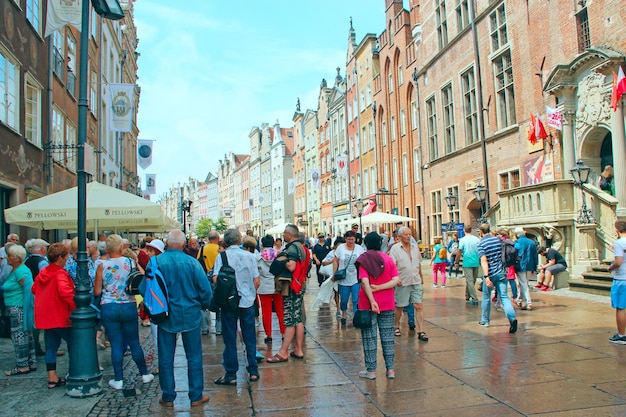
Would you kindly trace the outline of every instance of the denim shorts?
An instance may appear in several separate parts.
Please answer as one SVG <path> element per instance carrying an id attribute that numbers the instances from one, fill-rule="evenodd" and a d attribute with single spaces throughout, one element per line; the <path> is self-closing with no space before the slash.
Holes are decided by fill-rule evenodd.
<path id="1" fill-rule="evenodd" d="M 616 280 L 614 279 L 612 283 L 611 292 L 611 304 L 612 308 L 619 309 L 626 309 L 626 280 Z"/>

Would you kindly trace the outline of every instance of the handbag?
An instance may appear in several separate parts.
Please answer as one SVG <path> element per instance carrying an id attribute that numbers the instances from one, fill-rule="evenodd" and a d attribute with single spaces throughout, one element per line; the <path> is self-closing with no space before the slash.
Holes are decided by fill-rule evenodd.
<path id="1" fill-rule="evenodd" d="M 366 329 L 372 327 L 371 318 L 371 314 L 370 310 L 358 309 L 355 313 L 353 319 L 353 325 L 355 328 Z"/>
<path id="2" fill-rule="evenodd" d="M 347 277 L 347 268 L 350 264 L 354 250 L 351 253 L 351 254 L 346 263 L 346 268 L 340 269 L 334 272 L 334 280 L 337 281 L 341 281 L 346 279 Z"/>
<path id="3" fill-rule="evenodd" d="M 126 282 L 125 291 L 127 295 L 138 295 L 140 294 L 139 290 L 139 286 L 143 280 L 145 276 L 137 267 L 135 263 L 131 260 L 131 270 L 127 278 Z"/>

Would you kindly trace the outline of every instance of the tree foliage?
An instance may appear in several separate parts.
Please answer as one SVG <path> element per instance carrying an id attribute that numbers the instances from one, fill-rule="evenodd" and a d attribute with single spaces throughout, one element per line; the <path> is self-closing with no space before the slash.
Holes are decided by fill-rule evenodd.
<path id="1" fill-rule="evenodd" d="M 228 228 L 228 224 L 224 218 L 221 217 L 215 220 L 208 218 L 203 218 L 199 220 L 195 228 L 196 235 L 200 238 L 207 238 L 210 231 L 215 230 L 221 234 Z"/>

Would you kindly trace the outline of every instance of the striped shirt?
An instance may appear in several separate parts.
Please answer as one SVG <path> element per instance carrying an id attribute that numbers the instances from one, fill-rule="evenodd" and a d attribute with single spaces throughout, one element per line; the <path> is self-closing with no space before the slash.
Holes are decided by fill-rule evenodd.
<path id="1" fill-rule="evenodd" d="M 482 237 L 482 238 L 478 245 L 478 253 L 480 258 L 486 255 L 489 269 L 487 276 L 494 277 L 499 275 L 503 275 L 502 248 L 502 241 L 498 238 L 489 234 Z"/>

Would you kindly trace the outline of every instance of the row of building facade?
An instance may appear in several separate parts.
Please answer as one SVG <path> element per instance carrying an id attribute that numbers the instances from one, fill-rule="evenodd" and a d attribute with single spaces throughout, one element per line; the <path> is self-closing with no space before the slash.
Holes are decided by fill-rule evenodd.
<path id="1" fill-rule="evenodd" d="M 0 236 L 6 236 L 10 231 L 19 233 L 23 240 L 41 235 L 41 231 L 30 228 L 20 228 L 6 224 L 3 215 L 4 209 L 50 194 L 73 187 L 77 185 L 79 72 L 81 47 L 88 48 L 87 95 L 88 109 L 85 154 L 85 169 L 91 179 L 139 195 L 141 186 L 137 172 L 137 139 L 139 135 L 137 116 L 140 88 L 137 84 L 138 57 L 138 38 L 133 16 L 133 0 L 120 1 L 125 17 L 116 21 L 104 19 L 90 6 L 88 45 L 80 45 L 80 30 L 68 24 L 45 37 L 47 2 L 38 0 L 2 0 L 0 4 Z M 111 101 L 107 96 L 109 83 L 122 83 L 135 85 L 132 127 L 130 132 L 118 133 L 111 131 L 107 117 Z"/>
<path id="2" fill-rule="evenodd" d="M 416 218 L 408 223 L 425 244 L 444 234 L 448 223 L 475 225 L 484 214 L 495 225 L 512 228 L 519 226 L 560 250 L 576 268 L 583 268 L 609 256 L 614 233 L 612 222 L 626 215 L 626 175 L 623 100 L 614 112 L 611 108 L 612 76 L 624 62 L 626 50 L 626 11 L 621 0 L 565 1 L 558 2 L 503 0 L 385 0 L 384 30 L 377 34 L 368 33 L 358 42 L 352 20 L 348 29 L 346 62 L 331 83 L 321 82 L 318 101 L 311 109 L 301 110 L 299 100 L 289 129 L 265 124 L 251 129 L 249 155 L 228 154 L 203 182 L 191 179 L 189 183 L 169 191 L 161 200 L 169 215 L 180 218 L 181 200 L 193 201 L 186 226 L 190 231 L 199 218 L 227 216 L 230 224 L 262 235 L 266 229 L 283 222 L 295 222 L 309 233 L 340 233 L 357 218 L 357 206 Z M 531 112 L 545 121 L 546 105 L 557 108 L 562 116 L 562 130 L 548 128 L 548 137 L 533 144 L 527 140 Z M 597 189 L 595 181 L 606 164 L 614 166 L 615 197 Z M 569 173 L 579 159 L 592 169 L 591 182 L 578 190 Z M 592 225 L 576 222 L 583 197 L 596 217 Z M 487 202 L 479 201 L 475 192 L 479 186 L 488 189 Z M 449 208 L 444 198 L 452 194 L 459 200 Z"/>

